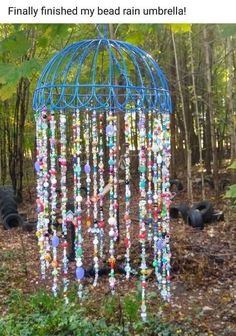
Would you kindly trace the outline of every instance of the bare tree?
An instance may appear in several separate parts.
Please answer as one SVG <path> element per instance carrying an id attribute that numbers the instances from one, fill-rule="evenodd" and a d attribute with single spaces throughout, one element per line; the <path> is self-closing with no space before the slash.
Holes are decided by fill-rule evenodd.
<path id="1" fill-rule="evenodd" d="M 189 135 L 187 126 L 187 122 L 183 94 L 181 83 L 179 68 L 179 64 L 178 60 L 176 47 L 175 38 L 173 31 L 171 31 L 172 42 L 173 46 L 175 61 L 176 71 L 176 75 L 178 84 L 178 88 L 180 97 L 181 107 L 183 120 L 185 137 L 185 145 L 187 161 L 187 189 L 188 197 L 191 202 L 193 202 L 192 180 L 192 163 L 192 159 L 191 158 L 192 154 L 190 146 Z"/>

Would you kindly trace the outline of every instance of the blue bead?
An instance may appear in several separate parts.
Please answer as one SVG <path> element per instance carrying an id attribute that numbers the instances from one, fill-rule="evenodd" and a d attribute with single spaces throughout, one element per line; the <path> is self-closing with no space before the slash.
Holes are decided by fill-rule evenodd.
<path id="1" fill-rule="evenodd" d="M 88 163 L 84 166 L 84 170 L 86 174 L 89 174 L 91 170 L 90 165 Z"/>
<path id="2" fill-rule="evenodd" d="M 162 239 L 158 239 L 156 243 L 156 246 L 158 250 L 162 250 L 165 246 L 165 241 Z"/>
<path id="3" fill-rule="evenodd" d="M 107 125 L 106 128 L 106 134 L 110 137 L 114 135 L 115 131 L 114 127 L 111 125 Z"/>
<path id="4" fill-rule="evenodd" d="M 56 248 L 57 247 L 58 247 L 60 241 L 58 236 L 54 235 L 52 238 L 52 246 Z"/>
<path id="5" fill-rule="evenodd" d="M 82 280 L 84 278 L 85 272 L 84 268 L 82 267 L 77 267 L 76 270 L 76 277 L 78 280 Z"/>

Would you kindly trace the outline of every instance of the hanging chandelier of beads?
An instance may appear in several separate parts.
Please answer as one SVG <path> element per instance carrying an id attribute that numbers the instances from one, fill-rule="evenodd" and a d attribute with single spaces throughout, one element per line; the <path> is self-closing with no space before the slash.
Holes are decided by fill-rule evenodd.
<path id="1" fill-rule="evenodd" d="M 86 40 L 73 44 L 56 54 L 46 66 L 39 80 L 34 94 L 33 107 L 35 111 L 36 127 L 36 156 L 35 169 L 37 173 L 37 207 L 38 219 L 37 232 L 42 278 L 51 272 L 52 289 L 54 296 L 58 295 L 59 283 L 62 283 L 65 302 L 68 303 L 68 291 L 71 277 L 68 254 L 71 246 L 74 250 L 74 277 L 77 282 L 78 296 L 82 298 L 86 275 L 91 266 L 93 270 L 93 286 L 99 286 L 101 271 L 104 267 L 104 257 L 109 268 L 108 283 L 113 294 L 119 282 L 117 254 L 119 248 L 123 248 L 124 258 L 121 264 L 127 281 L 132 281 L 136 269 L 140 275 L 141 289 L 141 318 L 146 321 L 146 293 L 148 286 L 148 269 L 153 266 L 156 279 L 156 283 L 162 297 L 166 300 L 170 300 L 170 249 L 169 216 L 170 197 L 169 186 L 170 146 L 170 127 L 171 99 L 166 80 L 157 63 L 143 50 L 128 43 L 101 37 L 94 40 Z M 137 269 L 132 258 L 133 247 L 138 245 L 140 252 L 140 263 Z M 85 240 L 89 242 L 91 248 L 85 248 Z"/>

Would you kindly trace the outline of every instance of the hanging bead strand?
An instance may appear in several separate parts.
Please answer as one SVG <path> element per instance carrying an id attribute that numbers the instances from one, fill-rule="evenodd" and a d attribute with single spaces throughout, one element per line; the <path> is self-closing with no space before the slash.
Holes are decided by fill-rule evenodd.
<path id="1" fill-rule="evenodd" d="M 78 289 L 77 293 L 79 298 L 82 298 L 83 290 L 82 279 L 84 278 L 85 272 L 83 265 L 83 248 L 82 243 L 83 245 L 82 228 L 82 210 L 81 181 L 81 138 L 80 131 L 81 127 L 80 116 L 80 111 L 77 109 L 74 114 L 73 125 L 73 142 L 74 146 L 73 150 L 74 166 L 73 165 L 74 171 L 74 198 L 75 202 L 74 211 L 74 216 L 75 238 L 75 250 L 76 272 L 76 277 L 78 284 Z"/>
<path id="2" fill-rule="evenodd" d="M 170 125 L 169 114 L 162 114 L 163 139 L 163 151 L 162 174 L 162 198 L 163 202 L 162 211 L 162 238 L 163 242 L 162 253 L 162 285 L 161 294 L 164 300 L 170 300 L 170 259 L 171 255 L 170 250 L 170 244 L 169 240 L 170 236 L 169 227 L 169 217 L 170 197 L 170 193 L 169 189 L 170 185 L 169 178 L 170 178 L 169 174 L 170 158 L 171 153 L 170 148 Z"/>
<path id="3" fill-rule="evenodd" d="M 66 148 L 67 144 L 66 135 L 66 116 L 64 110 L 61 110 L 60 113 L 60 156 L 59 161 L 61 169 L 61 204 L 62 226 L 62 236 L 63 240 L 62 244 L 63 250 L 63 257 L 62 261 L 63 267 L 63 292 L 64 298 L 66 305 L 68 302 L 68 287 L 69 283 L 68 274 L 68 267 L 67 248 L 68 244 L 67 239 L 67 207 L 66 209 L 67 203 L 67 188 L 66 179 L 67 169 Z"/>
<path id="4" fill-rule="evenodd" d="M 147 170 L 148 168 L 147 175 L 148 183 L 147 200 L 148 204 L 147 206 L 148 210 L 147 212 L 148 232 L 148 241 L 151 242 L 153 237 L 153 213 L 152 215 L 153 207 L 153 202 L 152 185 L 153 181 L 152 180 L 152 153 L 152 113 L 151 109 L 148 113 L 148 129 L 147 136 L 148 140 L 147 149 Z"/>
<path id="5" fill-rule="evenodd" d="M 99 248 L 100 257 L 102 258 L 104 254 L 104 232 L 105 224 L 103 206 L 104 206 L 103 201 L 104 195 L 103 195 L 105 183 L 104 180 L 104 154 L 103 145 L 104 147 L 103 138 L 103 131 L 104 125 L 103 127 L 104 117 L 104 112 L 100 112 L 99 115 L 99 153 L 98 151 L 99 158 L 99 162 L 98 167 L 99 167 L 98 171 L 99 177 L 99 220 L 98 224 L 99 228 L 99 239 L 100 243 Z"/>
<path id="6" fill-rule="evenodd" d="M 147 287 L 146 278 L 146 272 L 147 268 L 146 261 L 146 238 L 147 234 L 145 225 L 146 211 L 146 168 L 146 138 L 145 117 L 145 113 L 141 110 L 139 110 L 139 170 L 140 179 L 139 184 L 139 192 L 140 196 L 139 205 L 139 239 L 141 246 L 141 294 L 142 298 L 141 309 L 141 318 L 145 321 L 147 316 L 146 309 L 146 285 Z"/>
<path id="7" fill-rule="evenodd" d="M 57 180 L 56 161 L 57 157 L 56 148 L 56 122 L 54 114 L 54 111 L 51 111 L 49 118 L 50 132 L 50 140 L 49 138 L 50 146 L 50 180 L 51 202 L 51 214 L 52 238 L 52 268 L 53 284 L 52 289 L 54 296 L 57 296 L 58 290 L 58 269 L 57 252 L 57 248 L 59 244 L 59 238 L 57 232 L 57 190 L 56 192 L 57 186 Z"/>
<path id="8" fill-rule="evenodd" d="M 47 137 L 48 126 L 47 117 L 47 109 L 44 107 L 37 117 L 36 121 L 37 133 L 37 142 L 36 144 L 37 148 L 36 150 L 37 160 L 35 163 L 35 169 L 37 173 L 37 201 L 36 199 L 38 217 L 37 228 L 38 245 L 39 245 L 40 254 L 41 274 L 43 280 L 46 276 L 46 269 L 50 260 L 48 252 L 49 248 L 48 237 L 48 233 L 49 215 L 48 210 L 49 204 L 48 199 L 49 195 L 48 190 L 49 183 L 48 182 L 48 169 L 47 158 L 48 154 Z"/>
<path id="9" fill-rule="evenodd" d="M 91 227 L 91 201 L 90 196 L 91 182 L 90 171 L 91 173 L 90 160 L 90 140 L 89 142 L 90 136 L 90 130 L 89 113 L 90 112 L 86 111 L 85 120 L 84 135 L 85 143 L 85 147 L 86 163 L 84 167 L 84 171 L 86 175 L 86 191 L 87 195 L 86 206 L 86 225 L 89 231 L 90 231 Z"/>
<path id="10" fill-rule="evenodd" d="M 113 116 L 111 110 L 107 116 L 108 124 L 106 127 L 107 145 L 109 149 L 109 157 L 108 161 L 109 169 L 109 189 L 110 187 L 109 196 L 109 216 L 108 220 L 109 228 L 109 256 L 110 254 L 109 260 L 110 268 L 109 281 L 112 294 L 114 294 L 115 282 L 115 239 L 116 231 L 115 233 L 116 221 L 114 207 L 114 146 L 115 128 L 113 124 Z"/>
<path id="11" fill-rule="evenodd" d="M 94 250 L 94 259 L 93 257 L 95 275 L 93 285 L 94 286 L 98 285 L 97 284 L 98 277 L 99 271 L 98 246 L 99 242 L 98 237 L 99 232 L 98 223 L 98 185 L 97 181 L 98 171 L 98 160 L 97 156 L 98 152 L 98 143 L 97 122 L 97 114 L 95 110 L 94 110 L 92 114 L 92 151 L 93 173 L 93 229 L 92 229 L 94 236 L 93 240 Z"/>
<path id="12" fill-rule="evenodd" d="M 114 142 L 113 151 L 114 171 L 114 175 L 113 179 L 114 183 L 114 189 L 113 187 L 114 194 L 113 199 L 114 201 L 113 205 L 114 209 L 114 219 L 115 217 L 114 230 L 115 234 L 114 239 L 116 242 L 119 237 L 119 233 L 118 226 L 119 225 L 118 220 L 118 210 L 119 206 L 118 199 L 118 173 L 119 159 L 118 155 L 120 150 L 119 148 L 120 144 L 118 143 L 117 132 L 118 115 L 116 112 L 113 116 L 114 138 L 113 136 L 113 140 Z"/>
<path id="13" fill-rule="evenodd" d="M 130 156 L 131 134 L 131 114 L 128 110 L 125 113 L 125 212 L 124 219 L 126 231 L 125 240 L 126 253 L 125 256 L 125 263 L 126 279 L 129 279 L 130 277 L 131 268 L 130 263 L 130 253 L 131 243 L 130 228 L 131 224 L 130 213 L 130 202 L 131 198 L 130 179 Z"/>
<path id="14" fill-rule="evenodd" d="M 155 273 L 157 281 L 157 285 L 161 291 L 161 285 L 162 277 L 161 273 L 162 265 L 161 255 L 162 243 L 163 243 L 162 238 L 162 221 L 161 217 L 162 201 L 161 193 L 162 189 L 162 175 L 161 171 L 162 167 L 162 150 L 163 146 L 162 141 L 162 131 L 161 118 L 159 113 L 155 111 L 154 114 L 154 119 L 153 142 L 153 151 L 154 157 L 153 174 L 154 194 L 153 199 L 154 197 L 154 207 L 153 211 L 154 227 L 154 258 L 153 265 L 155 269 Z"/>

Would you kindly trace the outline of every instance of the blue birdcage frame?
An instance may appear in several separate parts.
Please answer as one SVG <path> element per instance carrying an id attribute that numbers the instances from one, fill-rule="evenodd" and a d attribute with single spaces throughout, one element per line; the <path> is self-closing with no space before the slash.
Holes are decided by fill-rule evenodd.
<path id="1" fill-rule="evenodd" d="M 49 106 L 52 110 L 77 109 L 82 109 L 125 111 L 125 110 L 136 111 L 138 107 L 145 111 L 156 110 L 162 113 L 170 113 L 172 110 L 170 93 L 166 79 L 157 62 L 146 52 L 142 49 L 129 43 L 102 37 L 102 38 L 87 40 L 72 44 L 56 54 L 49 62 L 44 69 L 38 81 L 33 100 L 33 107 L 35 111 L 39 111 L 45 106 Z"/>

